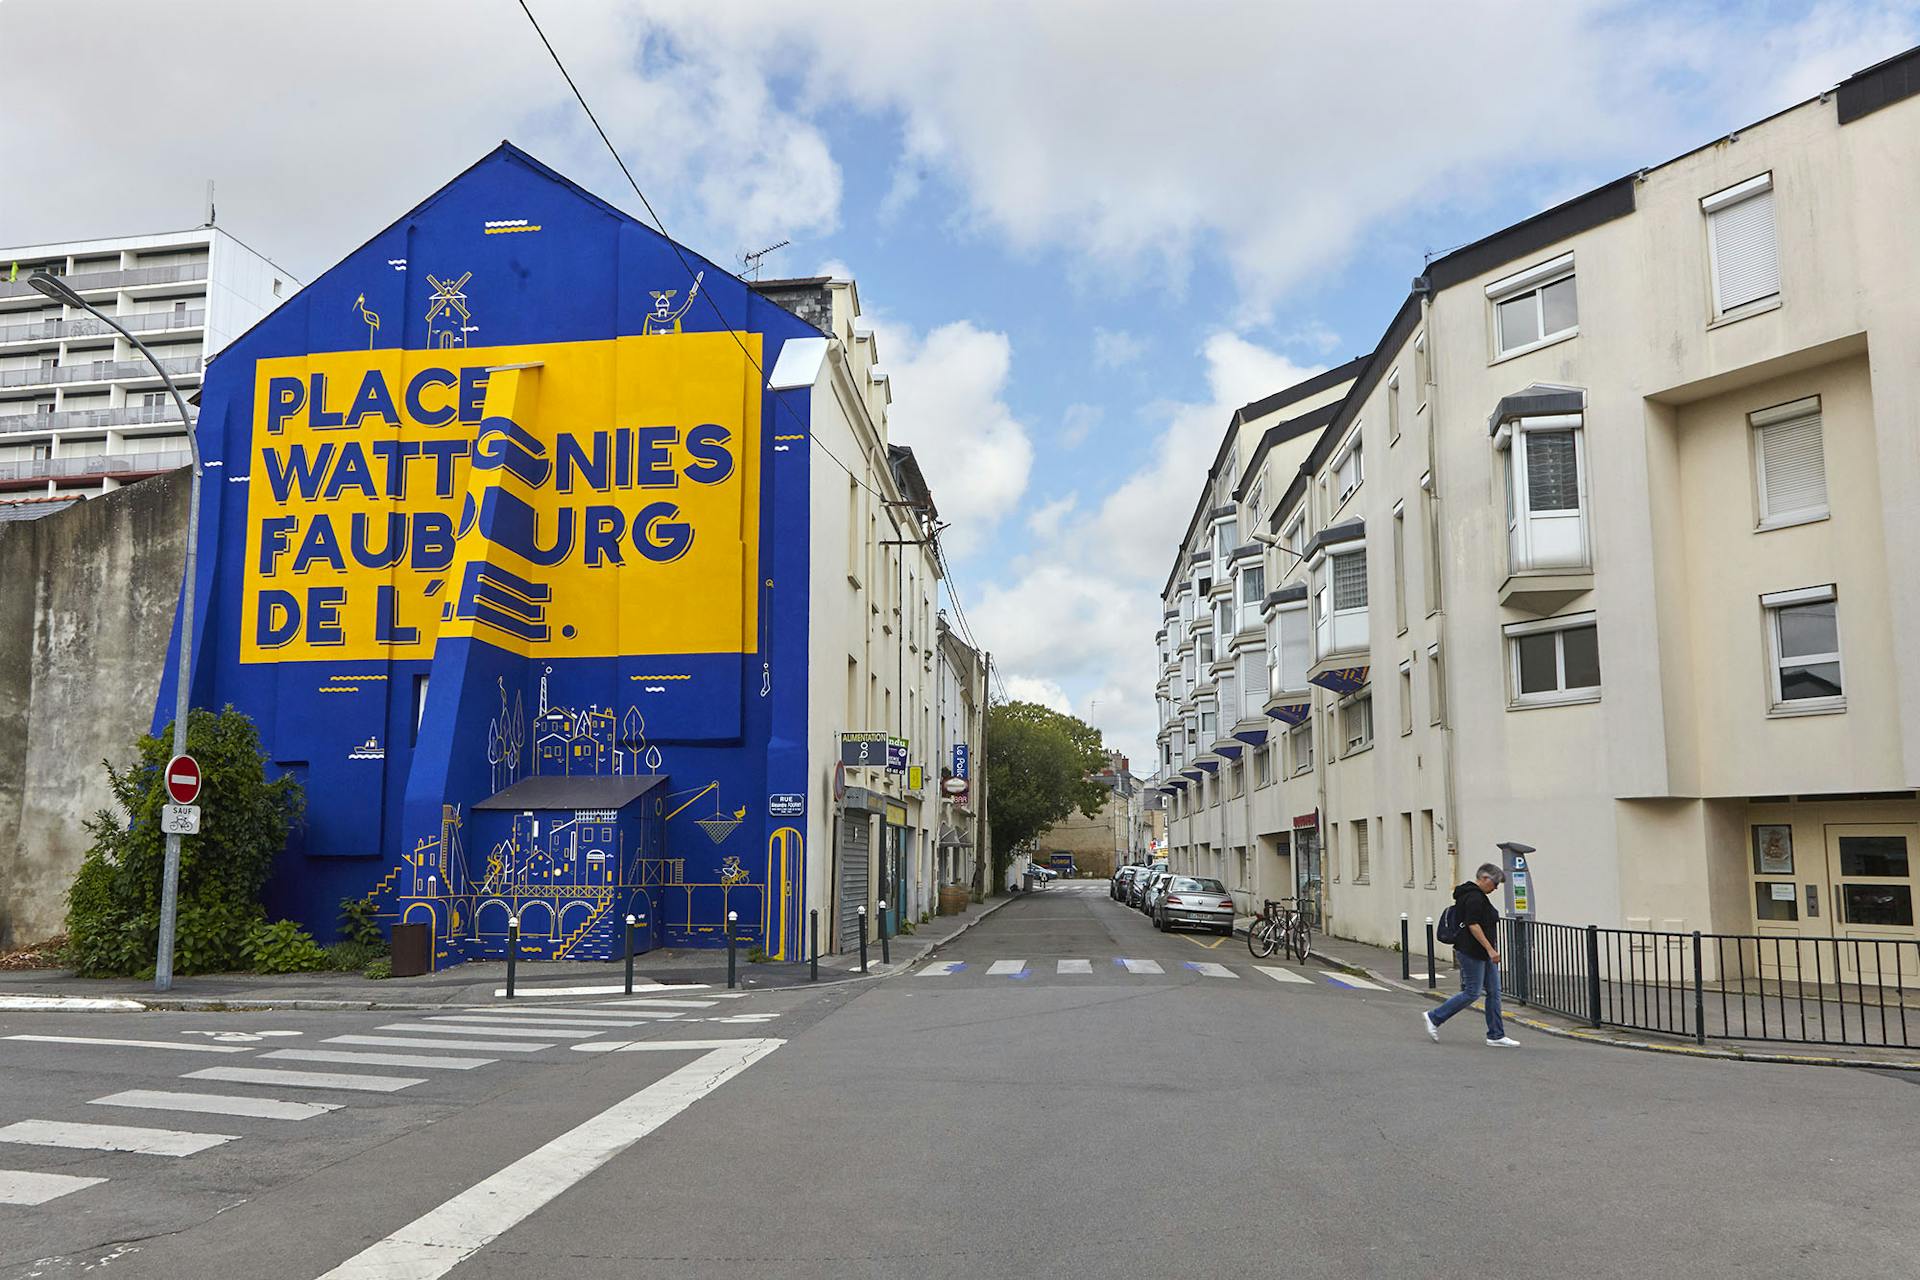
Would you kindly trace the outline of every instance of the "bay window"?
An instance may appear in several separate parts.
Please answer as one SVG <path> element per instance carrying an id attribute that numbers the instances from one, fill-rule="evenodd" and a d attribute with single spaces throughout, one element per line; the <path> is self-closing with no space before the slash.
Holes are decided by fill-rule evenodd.
<path id="1" fill-rule="evenodd" d="M 1264 566 L 1258 559 L 1244 565 L 1240 570 L 1238 595 L 1240 624 L 1250 627 L 1258 622 L 1265 596 L 1265 579 Z"/>
<path id="2" fill-rule="evenodd" d="M 1334 654 L 1362 651 L 1368 647 L 1368 606 L 1367 559 L 1364 544 L 1350 550 L 1328 553 L 1314 569 L 1314 589 L 1316 641 L 1315 660 Z"/>
<path id="3" fill-rule="evenodd" d="M 1236 711 L 1240 720 L 1254 720 L 1262 717 L 1268 692 L 1268 674 L 1264 667 L 1259 646 L 1250 644 L 1238 654 L 1238 674 L 1241 702 Z"/>
<path id="4" fill-rule="evenodd" d="M 1561 414 L 1517 419 L 1501 429 L 1495 443 L 1508 452 L 1507 517 L 1509 529 L 1510 573 L 1540 570 L 1585 570 L 1591 566 L 1587 525 L 1583 414 Z"/>
<path id="5" fill-rule="evenodd" d="M 1197 750 L 1205 750 L 1219 738 L 1216 705 L 1211 701 L 1200 703 L 1198 711 L 1198 735 L 1196 744 Z"/>
<path id="6" fill-rule="evenodd" d="M 1302 603 L 1276 610 L 1269 631 L 1269 694 L 1304 691 L 1307 687 L 1307 675 L 1312 659 L 1312 639 L 1306 604 Z"/>

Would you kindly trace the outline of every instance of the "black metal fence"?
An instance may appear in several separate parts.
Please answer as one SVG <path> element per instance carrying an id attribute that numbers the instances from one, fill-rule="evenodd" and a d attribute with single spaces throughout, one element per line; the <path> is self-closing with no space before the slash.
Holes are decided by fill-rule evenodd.
<path id="1" fill-rule="evenodd" d="M 1908 1048 L 1920 1047 L 1920 940 L 1691 933 L 1617 929 L 1506 919 L 1501 924 L 1502 984 L 1506 999 L 1586 1021 L 1594 1027 L 1609 1026 L 1689 1037 Z"/>

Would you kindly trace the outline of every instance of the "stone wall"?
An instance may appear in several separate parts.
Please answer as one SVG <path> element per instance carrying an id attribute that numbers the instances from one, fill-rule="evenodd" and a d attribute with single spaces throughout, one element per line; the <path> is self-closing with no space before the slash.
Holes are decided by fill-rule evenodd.
<path id="1" fill-rule="evenodd" d="M 1073 854 L 1080 877 L 1110 877 L 1116 866 L 1116 850 L 1125 850 L 1125 800 L 1111 795 L 1096 817 L 1089 818 L 1076 810 L 1066 819 L 1037 836 L 1035 861 L 1048 866 L 1055 851 Z"/>
<path id="2" fill-rule="evenodd" d="M 129 762 L 135 739 L 150 729 L 179 589 L 184 554 L 188 474 L 184 469 L 89 500 L 39 520 L 0 523 L 0 949 L 39 940 L 62 929 L 66 892 L 88 843 L 81 821 L 110 803 L 101 761 Z"/>

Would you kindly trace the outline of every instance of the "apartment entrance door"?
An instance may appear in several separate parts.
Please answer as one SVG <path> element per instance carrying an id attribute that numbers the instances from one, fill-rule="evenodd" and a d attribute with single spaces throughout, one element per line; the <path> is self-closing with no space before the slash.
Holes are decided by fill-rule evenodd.
<path id="1" fill-rule="evenodd" d="M 1905 984 L 1920 975 L 1920 946 L 1912 945 L 1920 935 L 1915 926 L 1916 879 L 1920 877 L 1920 824 L 1849 823 L 1826 825 L 1826 864 L 1830 910 L 1829 928 L 1848 943 L 1840 947 L 1838 963 L 1843 978 L 1875 980 L 1882 972 L 1889 980 L 1897 971 Z"/>

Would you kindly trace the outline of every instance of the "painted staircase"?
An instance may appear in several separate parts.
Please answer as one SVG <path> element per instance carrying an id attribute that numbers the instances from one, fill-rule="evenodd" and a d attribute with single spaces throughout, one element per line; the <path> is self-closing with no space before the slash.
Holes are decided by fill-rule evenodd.
<path id="1" fill-rule="evenodd" d="M 553 959 L 605 960 L 623 953 L 623 944 L 619 941 L 625 918 L 613 910 L 617 895 L 610 891 L 597 897 L 593 913 L 560 943 L 554 952 Z"/>

